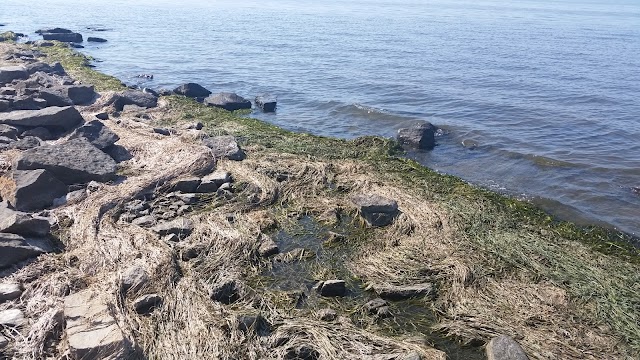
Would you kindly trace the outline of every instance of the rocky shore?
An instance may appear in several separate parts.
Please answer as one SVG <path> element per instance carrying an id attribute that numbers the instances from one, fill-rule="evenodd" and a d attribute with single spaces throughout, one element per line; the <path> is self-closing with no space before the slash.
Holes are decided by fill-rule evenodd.
<path id="1" fill-rule="evenodd" d="M 362 138 L 349 141 L 292 133 L 233 112 L 252 108 L 252 102 L 233 93 L 214 93 L 191 82 L 170 91 L 127 88 L 117 80 L 89 69 L 87 59 L 59 41 L 82 42 L 80 34 L 47 28 L 45 41 L 23 45 L 0 41 L 0 289 L 0 350 L 7 359 L 395 359 L 572 359 L 633 358 L 640 355 L 640 263 L 637 250 L 625 244 L 621 234 L 556 221 L 529 204 L 473 187 L 456 178 L 437 174 L 401 156 L 402 147 L 433 149 L 435 126 L 425 122 L 399 132 L 397 140 Z M 276 111 L 277 98 L 266 95 L 255 98 L 255 106 L 264 111 Z"/>

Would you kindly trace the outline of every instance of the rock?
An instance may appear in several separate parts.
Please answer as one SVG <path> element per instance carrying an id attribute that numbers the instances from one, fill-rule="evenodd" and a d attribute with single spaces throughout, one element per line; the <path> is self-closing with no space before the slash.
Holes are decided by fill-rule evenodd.
<path id="1" fill-rule="evenodd" d="M 9 340 L 5 337 L 1 335 L 0 336 L 0 350 L 3 349 L 8 346 L 9 342 Z"/>
<path id="2" fill-rule="evenodd" d="M 122 280 L 121 289 L 123 293 L 132 292 L 137 292 L 142 288 L 148 283 L 150 279 L 148 274 L 142 266 L 138 265 L 130 266 L 122 275 Z"/>
<path id="3" fill-rule="evenodd" d="M 103 38 L 95 37 L 88 37 L 87 40 L 89 42 L 93 42 L 102 43 L 107 42 L 107 40 Z"/>
<path id="4" fill-rule="evenodd" d="M 34 33 L 39 34 L 41 35 L 45 33 L 64 33 L 68 34 L 73 33 L 73 31 L 63 28 L 56 27 L 54 28 L 39 29 Z"/>
<path id="5" fill-rule="evenodd" d="M 33 46 L 40 47 L 53 47 L 55 44 L 53 42 L 41 40 L 38 40 L 33 42 Z"/>
<path id="6" fill-rule="evenodd" d="M 1 126 L 0 124 L 0 136 L 6 137 L 12 139 L 16 139 L 19 133 L 18 129 L 16 127 L 2 124 Z"/>
<path id="7" fill-rule="evenodd" d="M 0 112 L 3 112 L 9 110 L 11 106 L 11 102 L 7 100 L 1 99 L 0 100 Z"/>
<path id="8" fill-rule="evenodd" d="M 21 286 L 17 283 L 2 283 L 0 286 L 0 302 L 4 302 L 16 299 L 21 296 L 23 291 Z"/>
<path id="9" fill-rule="evenodd" d="M 15 96 L 16 94 L 16 89 L 12 87 L 0 87 L 0 95 L 5 96 Z"/>
<path id="10" fill-rule="evenodd" d="M 492 339 L 486 347 L 487 360 L 528 360 L 528 357 L 522 348 L 515 340 L 510 337 L 502 335 Z"/>
<path id="11" fill-rule="evenodd" d="M 288 350 L 284 357 L 285 360 L 316 360 L 320 359 L 320 353 L 315 349 L 309 345 L 300 345 L 295 347 Z"/>
<path id="12" fill-rule="evenodd" d="M 232 177 L 230 173 L 222 170 L 217 170 L 212 173 L 203 177 L 202 180 L 201 184 L 206 182 L 210 182 L 214 184 L 219 187 L 226 183 L 232 183 L 233 181 Z"/>
<path id="13" fill-rule="evenodd" d="M 9 202 L 13 205 L 14 208 L 20 211 L 36 211 L 44 209 L 52 205 L 54 199 L 64 196 L 67 192 L 67 186 L 56 178 L 48 170 L 41 169 L 30 171 L 13 171 L 13 178 L 15 185 L 15 189 L 8 198 Z"/>
<path id="14" fill-rule="evenodd" d="M 163 237 L 169 234 L 174 234 L 178 236 L 183 239 L 190 235 L 194 228 L 194 224 L 191 220 L 181 217 L 174 220 L 160 223 L 152 228 L 151 230 L 157 233 Z"/>
<path id="15" fill-rule="evenodd" d="M 161 306 L 163 301 L 162 297 L 157 294 L 150 294 L 139 297 L 133 301 L 133 306 L 137 314 L 148 314 L 152 312 L 157 308 Z"/>
<path id="16" fill-rule="evenodd" d="M 146 87 L 142 89 L 142 92 L 150 94 L 156 97 L 156 98 L 160 96 L 160 94 L 156 91 L 152 89 Z"/>
<path id="17" fill-rule="evenodd" d="M 8 145 L 13 143 L 17 140 L 9 138 L 8 137 L 0 136 L 0 145 Z"/>
<path id="18" fill-rule="evenodd" d="M 331 309 L 326 308 L 328 309 L 322 309 L 317 312 L 316 315 L 317 318 L 322 321 L 329 321 L 327 322 L 334 321 L 337 317 L 337 312 Z"/>
<path id="19" fill-rule="evenodd" d="M 245 333 L 253 332 L 252 333 L 260 335 L 265 335 L 269 333 L 271 326 L 268 322 L 262 315 L 258 314 L 245 314 L 236 316 L 236 320 L 238 323 L 238 329 Z"/>
<path id="20" fill-rule="evenodd" d="M 30 74 L 34 74 L 38 72 L 42 72 L 47 74 L 63 76 L 67 75 L 62 65 L 58 62 L 53 63 L 53 65 L 41 62 L 37 62 L 30 64 L 26 65 L 26 71 Z"/>
<path id="21" fill-rule="evenodd" d="M 31 136 L 27 136 L 11 144 L 10 147 L 14 149 L 23 150 L 27 150 L 41 146 L 41 140 L 38 138 Z"/>
<path id="22" fill-rule="evenodd" d="M 65 42 L 78 43 L 83 42 L 83 38 L 81 34 L 72 32 L 70 33 L 42 33 L 43 40 L 56 40 L 61 42 Z"/>
<path id="23" fill-rule="evenodd" d="M 346 293 L 346 284 L 344 280 L 328 280 L 321 283 L 318 287 L 318 291 L 321 296 L 328 297 L 343 297 Z"/>
<path id="24" fill-rule="evenodd" d="M 148 216 L 143 216 L 136 219 L 132 221 L 132 224 L 142 227 L 150 227 L 154 226 L 157 222 L 156 216 L 152 215 L 146 215 Z"/>
<path id="25" fill-rule="evenodd" d="M 228 93 L 224 92 L 213 95 L 211 95 L 204 100 L 204 103 L 209 106 L 221 108 L 230 111 L 234 111 L 244 109 L 251 109 L 251 102 L 241 97 L 234 93 Z"/>
<path id="26" fill-rule="evenodd" d="M 55 145 L 46 145 L 23 152 L 14 163 L 14 169 L 19 170 L 25 170 L 44 169 L 50 172 L 54 176 L 67 185 L 82 183 L 86 183 L 93 180 L 103 182 L 109 181 L 115 178 L 115 174 L 117 166 L 114 160 L 84 139 L 71 139 L 63 144 Z"/>
<path id="27" fill-rule="evenodd" d="M 75 130 L 69 139 L 83 138 L 99 149 L 102 150 L 115 144 L 120 138 L 99 120 L 95 120 L 87 123 Z"/>
<path id="28" fill-rule="evenodd" d="M 54 89 L 42 89 L 38 92 L 38 96 L 46 101 L 48 106 L 54 106 L 59 107 L 72 106 L 73 102 L 68 96 L 61 92 Z"/>
<path id="29" fill-rule="evenodd" d="M 116 144 L 102 150 L 113 159 L 117 163 L 127 161 L 133 158 L 133 155 L 124 147 Z"/>
<path id="30" fill-rule="evenodd" d="M 0 124 L 29 127 L 44 127 L 52 131 L 66 131 L 70 130 L 85 120 L 75 107 L 49 107 L 41 110 L 26 110 L 14 111 L 4 114 L 0 114 Z"/>
<path id="31" fill-rule="evenodd" d="M 11 209 L 5 200 L 0 205 L 0 232 L 17 234 L 24 236 L 29 236 L 42 237 L 47 236 L 50 232 L 50 222 L 45 218 L 37 217 L 33 217 L 29 214 Z"/>
<path id="32" fill-rule="evenodd" d="M 423 283 L 422 284 L 418 284 L 403 286 L 376 284 L 372 285 L 373 290 L 382 298 L 394 301 L 404 300 L 417 297 L 435 297 L 435 291 L 432 283 Z"/>
<path id="33" fill-rule="evenodd" d="M 211 148 L 216 158 L 226 158 L 231 160 L 240 161 L 244 160 L 246 157 L 246 155 L 242 149 L 238 145 L 236 141 L 235 137 L 229 135 L 225 136 L 221 136 L 211 137 L 203 139 L 203 144 L 210 148 Z"/>
<path id="34" fill-rule="evenodd" d="M 79 85 L 70 85 L 57 88 L 61 93 L 67 95 L 70 100 L 76 105 L 85 105 L 90 103 L 93 101 L 97 94 L 95 91 L 93 86 Z"/>
<path id="35" fill-rule="evenodd" d="M 76 43 L 72 43 L 68 45 L 71 47 L 77 49 L 81 49 L 85 48 L 84 46 Z M 89 67 L 95 67 L 92 65 L 86 65 Z"/>
<path id="36" fill-rule="evenodd" d="M 102 120 L 107 120 L 109 119 L 109 115 L 105 112 L 101 112 L 94 115 L 97 119 Z"/>
<path id="37" fill-rule="evenodd" d="M 38 127 L 33 129 L 25 131 L 22 135 L 22 136 L 27 137 L 31 136 L 36 137 L 42 140 L 50 140 L 54 138 L 50 131 L 46 128 L 42 127 Z"/>
<path id="38" fill-rule="evenodd" d="M 179 242 L 180 240 L 180 238 L 175 234 L 167 234 L 163 239 L 163 241 L 170 243 Z"/>
<path id="39" fill-rule="evenodd" d="M 22 311 L 18 309 L 10 309 L 8 310 L 0 311 L 0 325 L 6 327 L 17 327 L 21 326 L 25 323 L 25 319 L 24 315 Z"/>
<path id="40" fill-rule="evenodd" d="M 204 126 L 205 125 L 201 122 L 197 122 L 195 123 L 190 123 L 183 126 L 184 129 L 189 130 L 202 130 Z"/>
<path id="41" fill-rule="evenodd" d="M 200 199 L 200 195 L 198 194 L 193 194 L 185 193 L 187 194 L 177 193 L 175 196 L 186 205 L 190 205 L 198 203 Z"/>
<path id="42" fill-rule="evenodd" d="M 390 225 L 399 214 L 398 205 L 396 201 L 373 194 L 360 194 L 362 195 L 357 195 L 352 198 L 352 202 L 356 205 L 360 214 L 366 221 L 370 225 L 376 227 L 381 227 Z"/>
<path id="43" fill-rule="evenodd" d="M 159 134 L 166 136 L 170 136 L 171 134 L 170 130 L 165 128 L 153 128 L 153 132 Z"/>
<path id="44" fill-rule="evenodd" d="M 274 242 L 272 238 L 264 234 L 260 235 L 261 242 L 259 247 L 258 252 L 261 257 L 266 258 L 279 253 L 279 249 L 278 245 Z"/>
<path id="45" fill-rule="evenodd" d="M 277 103 L 277 98 L 273 96 L 269 95 L 265 95 L 261 96 L 257 96 L 255 99 L 256 106 L 260 108 L 263 112 L 274 112 L 276 111 Z"/>
<path id="46" fill-rule="evenodd" d="M 28 78 L 29 74 L 25 68 L 21 66 L 10 66 L 6 67 L 0 67 L 0 85 L 10 83 L 15 80 L 24 79 Z"/>
<path id="47" fill-rule="evenodd" d="M 136 90 L 127 90 L 122 93 L 117 95 L 114 104 L 117 111 L 122 111 L 126 105 L 133 105 L 138 106 L 144 108 L 152 108 L 157 106 L 157 97 L 151 94 Z"/>
<path id="48" fill-rule="evenodd" d="M 386 307 L 388 307 L 388 302 L 381 298 L 376 298 L 366 303 L 363 307 L 363 308 L 367 313 L 372 314 L 376 314 L 379 308 Z"/>
<path id="49" fill-rule="evenodd" d="M 0 233 L 0 268 L 7 267 L 37 256 L 50 250 L 50 245 L 47 240 L 35 238 L 26 238 L 19 235 L 6 233 Z"/>
<path id="50" fill-rule="evenodd" d="M 437 128 L 429 122 L 423 121 L 413 125 L 409 128 L 404 128 L 399 130 L 397 136 L 397 141 L 403 146 L 411 148 L 424 149 L 433 149 L 435 145 L 435 135 Z"/>
<path id="51" fill-rule="evenodd" d="M 193 98 L 204 98 L 210 95 L 212 92 L 208 90 L 200 85 L 195 83 L 187 83 L 180 86 L 173 90 L 174 93 L 180 95 Z"/>
<path id="52" fill-rule="evenodd" d="M 194 177 L 190 177 L 188 178 L 184 178 L 179 180 L 175 183 L 173 187 L 173 191 L 179 191 L 185 193 L 194 193 L 200 184 L 201 182 L 200 178 Z"/>
<path id="53" fill-rule="evenodd" d="M 209 297 L 213 300 L 227 305 L 235 302 L 240 299 L 240 290 L 238 285 L 235 280 L 227 280 L 222 283 L 212 287 L 209 292 Z"/>
<path id="54" fill-rule="evenodd" d="M 310 259 L 316 257 L 316 255 L 313 251 L 302 248 L 297 248 L 290 251 L 276 255 L 273 259 L 276 262 L 287 263 L 291 263 Z"/>
<path id="55" fill-rule="evenodd" d="M 12 105 L 13 110 L 38 110 L 46 108 L 47 104 L 46 100 L 34 97 L 35 96 L 21 96 L 14 98 Z"/>
<path id="56" fill-rule="evenodd" d="M 202 251 L 201 247 L 190 246 L 185 248 L 181 251 L 181 257 L 182 261 L 189 261 L 198 257 Z"/>
<path id="57" fill-rule="evenodd" d="M 68 341 L 71 357 L 75 359 L 125 359 L 130 352 L 130 344 L 112 315 L 108 305 L 105 300 L 91 290 L 85 290 L 66 297 L 64 303 L 64 314 L 66 322 L 66 336 Z"/>

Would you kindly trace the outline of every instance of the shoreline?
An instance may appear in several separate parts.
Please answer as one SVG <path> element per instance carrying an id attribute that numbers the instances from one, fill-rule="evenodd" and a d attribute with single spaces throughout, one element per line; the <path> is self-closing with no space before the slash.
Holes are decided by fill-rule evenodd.
<path id="1" fill-rule="evenodd" d="M 170 140 L 138 134 L 130 139 L 142 158 L 151 156 L 143 141 L 175 142 L 175 147 L 186 151 L 185 144 L 193 143 L 182 130 L 184 123 L 202 122 L 208 134 L 235 136 L 248 158 L 240 162 L 222 160 L 217 163 L 232 173 L 239 185 L 237 198 L 212 206 L 208 205 L 193 215 L 197 224 L 208 222 L 237 233 L 234 237 L 242 246 L 228 250 L 214 239 L 209 252 L 201 259 L 228 266 L 240 282 L 249 281 L 269 264 L 245 262 L 240 267 L 230 259 L 219 259 L 227 250 L 243 259 L 255 243 L 255 228 L 243 234 L 242 226 L 221 222 L 219 209 L 228 210 L 263 233 L 277 238 L 277 231 L 293 228 L 300 216 L 310 216 L 325 224 L 328 212 L 344 213 L 346 218 L 358 219 L 359 214 L 350 199 L 359 193 L 372 191 L 397 201 L 402 213 L 390 227 L 372 228 L 350 221 L 346 237 L 354 242 L 356 248 L 342 253 L 344 270 L 327 269 L 328 263 L 319 257 L 311 271 L 303 263 L 301 271 L 318 281 L 341 273 L 368 285 L 431 283 L 438 285 L 437 298 L 426 302 L 439 315 L 427 327 L 480 351 L 497 334 L 515 336 L 531 358 L 547 358 L 553 355 L 570 358 L 593 351 L 601 351 L 592 356 L 631 356 L 640 352 L 640 343 L 632 318 L 639 301 L 633 294 L 632 283 L 636 282 L 640 257 L 624 234 L 597 227 L 582 228 L 567 222 L 558 222 L 532 204 L 475 187 L 456 177 L 440 174 L 402 157 L 394 141 L 375 137 L 365 137 L 348 141 L 286 131 L 267 123 L 208 107 L 182 96 L 160 97 L 160 107 L 141 112 L 149 115 L 153 124 L 172 127 L 177 135 Z M 42 49 L 49 62 L 59 61 L 73 78 L 94 86 L 105 97 L 106 91 L 121 90 L 120 81 L 87 68 L 87 58 L 59 45 Z M 256 287 L 251 290 L 259 293 L 272 311 L 264 315 L 271 322 L 285 321 L 272 332 L 290 328 L 308 335 L 312 333 L 310 327 L 326 326 L 310 320 L 318 309 L 311 306 L 292 316 L 274 299 L 281 295 Z M 337 331 L 347 331 L 347 341 L 356 341 L 356 334 L 368 338 L 364 343 L 379 341 L 362 331 L 376 334 L 381 325 L 376 321 L 361 328 L 355 327 L 346 323 L 330 323 L 318 336 L 329 336 Z M 586 339 L 572 339 L 572 348 L 563 346 L 558 330 L 569 326 L 570 331 L 582 331 L 600 323 L 605 329 L 595 330 L 601 349 L 591 349 Z M 126 140 L 126 131 L 142 131 L 148 124 L 123 111 L 105 123 Z M 72 224 L 68 229 L 61 229 L 61 242 L 84 265 L 95 261 L 77 253 L 86 245 L 79 245 L 77 236 L 87 231 Z M 122 184 L 109 185 L 115 192 L 129 181 L 153 180 L 153 171 L 127 164 L 119 171 L 130 178 Z M 207 265 L 181 264 L 183 275 L 190 272 L 219 280 L 219 270 Z M 320 348 L 315 337 L 307 335 L 307 343 L 329 359 L 350 353 L 347 348 Z M 134 336 L 135 342 L 152 351 L 169 351 L 153 340 Z M 114 278 L 121 260 L 97 271 L 99 279 Z M 337 299 L 329 303 L 346 319 L 350 313 Z M 256 351 L 279 351 L 278 347 L 264 349 L 249 335 L 249 346 Z M 386 347 L 398 350 L 402 347 L 395 336 L 382 341 Z M 162 183 L 170 183 L 187 174 L 177 170 Z M 603 282 L 595 290 L 583 271 Z M 417 351 L 425 358 L 430 358 L 430 348 L 417 346 Z M 78 218 L 88 217 L 102 224 L 106 219 L 78 212 Z M 281 182 L 268 179 L 272 173 L 287 178 Z M 347 300 L 348 306 L 363 306 L 356 300 Z M 138 320 L 124 320 L 125 328 Z M 220 311 L 235 314 L 232 306 Z M 145 329 L 153 324 L 139 323 Z M 545 308 L 543 313 L 537 312 L 536 307 Z M 167 329 L 169 324 L 156 319 Z M 86 211 L 82 206 L 72 211 Z"/>

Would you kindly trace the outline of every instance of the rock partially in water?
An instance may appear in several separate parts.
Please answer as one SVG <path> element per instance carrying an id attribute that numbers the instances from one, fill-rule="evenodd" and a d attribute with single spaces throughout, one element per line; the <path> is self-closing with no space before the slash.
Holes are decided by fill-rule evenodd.
<path id="1" fill-rule="evenodd" d="M 15 209 L 22 211 L 36 211 L 44 209 L 52 205 L 54 200 L 65 195 L 68 190 L 67 186 L 59 180 L 49 171 L 42 169 L 28 171 L 13 171 L 13 179 L 15 184 L 15 188 L 9 196 L 8 199 Z"/>
<path id="2" fill-rule="evenodd" d="M 70 30 L 65 28 L 56 27 L 54 28 L 46 28 L 35 31 L 36 34 L 52 33 L 69 34 L 74 32 Z"/>
<path id="3" fill-rule="evenodd" d="M 107 40 L 103 38 L 97 37 L 88 37 L 87 40 L 89 42 L 103 43 L 107 42 Z"/>
<path id="4" fill-rule="evenodd" d="M 515 340 L 510 337 L 502 335 L 492 339 L 486 347 L 487 360 L 528 360 L 528 357 L 522 348 Z"/>
<path id="5" fill-rule="evenodd" d="M 374 194 L 360 194 L 355 196 L 351 199 L 358 209 L 360 214 L 370 226 L 379 227 L 383 227 L 391 224 L 399 214 L 398 203 L 394 200 L 390 199 Z"/>
<path id="6" fill-rule="evenodd" d="M 397 139 L 400 144 L 405 147 L 429 150 L 435 148 L 435 135 L 437 128 L 429 122 L 424 121 L 415 124 L 408 128 L 404 128 L 399 130 L 397 135 Z"/>
<path id="7" fill-rule="evenodd" d="M 187 83 L 180 86 L 173 90 L 174 93 L 180 95 L 193 98 L 205 98 L 209 96 L 212 92 L 208 90 L 200 85 L 195 83 Z"/>
<path id="8" fill-rule="evenodd" d="M 207 97 L 204 101 L 205 104 L 209 106 L 221 108 L 230 111 L 234 111 L 244 109 L 251 109 L 252 106 L 250 101 L 234 93 L 223 92 Z"/>
<path id="9" fill-rule="evenodd" d="M 275 96 L 267 95 L 263 95 L 261 96 L 257 96 L 255 99 L 256 106 L 260 108 L 263 112 L 274 112 L 276 111 L 277 103 L 277 99 Z"/>
<path id="10" fill-rule="evenodd" d="M 42 33 L 43 40 L 56 40 L 61 42 L 78 43 L 83 42 L 83 36 L 79 33 L 69 32 L 71 33 Z"/>

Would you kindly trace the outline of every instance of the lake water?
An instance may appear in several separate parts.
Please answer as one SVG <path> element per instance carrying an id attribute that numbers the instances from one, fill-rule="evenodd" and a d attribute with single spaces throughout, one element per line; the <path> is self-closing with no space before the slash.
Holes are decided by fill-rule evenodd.
<path id="1" fill-rule="evenodd" d="M 348 138 L 364 135 L 393 136 L 398 129 L 423 118 L 445 129 L 433 152 L 412 154 L 424 164 L 439 171 L 457 175 L 473 183 L 532 200 L 560 216 L 582 222 L 608 224 L 632 234 L 640 235 L 640 196 L 631 189 L 640 185 L 640 1 L 538 0 L 512 1 L 396 0 L 277 0 L 192 1 L 0 0 L 0 22 L 8 29 L 31 34 L 40 27 L 61 26 L 110 40 L 105 44 L 86 44 L 85 52 L 98 59 L 97 69 L 136 84 L 135 74 L 148 73 L 156 77 L 142 86 L 172 88 L 184 82 L 197 82 L 213 91 L 233 91 L 250 98 L 265 92 L 278 95 L 278 114 L 256 116 L 291 130 Z M 103 26 L 111 31 L 95 32 L 85 29 L 90 26 Z"/>

